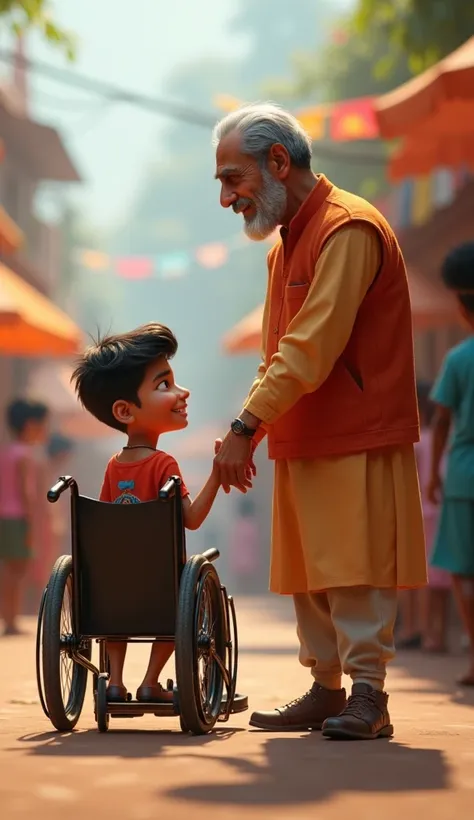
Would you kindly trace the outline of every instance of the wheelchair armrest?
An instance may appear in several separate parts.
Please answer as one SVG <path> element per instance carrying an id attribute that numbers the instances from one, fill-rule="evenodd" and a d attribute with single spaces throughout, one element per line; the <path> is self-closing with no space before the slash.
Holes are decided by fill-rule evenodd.
<path id="1" fill-rule="evenodd" d="M 181 478 L 178 476 L 171 476 L 160 490 L 159 493 L 159 498 L 162 500 L 167 500 L 175 495 L 176 489 L 177 487 L 181 486 Z"/>
<path id="2" fill-rule="evenodd" d="M 51 503 L 55 503 L 66 489 L 73 487 L 77 487 L 76 481 L 73 477 L 69 476 L 61 476 L 58 480 L 54 486 L 48 491 L 47 496 L 47 500 Z"/>

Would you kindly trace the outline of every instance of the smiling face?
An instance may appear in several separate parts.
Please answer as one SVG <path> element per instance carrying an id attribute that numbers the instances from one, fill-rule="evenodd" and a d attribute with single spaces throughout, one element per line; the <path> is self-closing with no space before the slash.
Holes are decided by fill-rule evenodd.
<path id="1" fill-rule="evenodd" d="M 188 425 L 187 414 L 187 400 L 190 394 L 189 390 L 175 384 L 173 370 L 165 357 L 159 357 L 147 367 L 144 378 L 138 391 L 139 405 L 129 401 L 119 400 L 114 403 L 113 412 L 116 419 L 127 426 L 129 434 L 158 436 L 164 433 L 183 429 Z"/>
<path id="2" fill-rule="evenodd" d="M 216 178 L 221 182 L 221 192 L 220 201 L 223 208 L 232 207 L 235 213 L 242 213 L 244 220 L 244 231 L 249 238 L 258 241 L 265 239 L 284 221 L 287 204 L 287 189 L 281 180 L 286 178 L 289 165 L 286 149 L 277 144 L 271 147 L 266 165 L 260 164 L 254 157 L 241 153 L 241 138 L 236 130 L 222 138 L 217 148 L 216 157 Z"/>

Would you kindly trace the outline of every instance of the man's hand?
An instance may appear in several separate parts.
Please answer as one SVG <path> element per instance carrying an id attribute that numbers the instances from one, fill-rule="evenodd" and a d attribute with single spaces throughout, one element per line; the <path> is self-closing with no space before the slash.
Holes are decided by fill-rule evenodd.
<path id="1" fill-rule="evenodd" d="M 435 475 L 431 477 L 431 478 L 426 489 L 427 497 L 430 502 L 436 505 L 440 504 L 442 492 L 442 483 L 441 479 L 439 475 Z"/>
<path id="2" fill-rule="evenodd" d="M 222 487 L 227 494 L 230 490 L 230 486 L 234 486 L 245 494 L 248 488 L 252 488 L 252 474 L 255 475 L 256 471 L 253 459 L 252 440 L 246 436 L 238 436 L 230 431 L 220 445 L 216 442 L 215 447 L 216 455 L 214 461 L 214 466 L 218 470 Z"/>

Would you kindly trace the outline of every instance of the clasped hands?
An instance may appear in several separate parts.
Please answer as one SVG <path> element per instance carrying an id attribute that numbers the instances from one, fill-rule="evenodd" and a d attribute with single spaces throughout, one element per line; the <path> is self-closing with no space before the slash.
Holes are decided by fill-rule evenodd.
<path id="1" fill-rule="evenodd" d="M 229 431 L 223 440 L 218 438 L 215 442 L 215 454 L 213 468 L 225 493 L 229 493 L 232 486 L 236 487 L 240 492 L 245 493 L 252 488 L 252 479 L 256 474 L 256 469 L 253 458 L 254 449 L 250 438 L 244 435 L 239 436 Z"/>

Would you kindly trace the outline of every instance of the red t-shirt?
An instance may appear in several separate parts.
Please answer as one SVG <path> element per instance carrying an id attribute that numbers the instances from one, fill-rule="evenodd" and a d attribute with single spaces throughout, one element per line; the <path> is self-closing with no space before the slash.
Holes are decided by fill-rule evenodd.
<path id="1" fill-rule="evenodd" d="M 117 456 L 113 456 L 107 466 L 100 494 L 100 501 L 124 504 L 130 504 L 151 501 L 156 499 L 160 490 L 171 476 L 181 476 L 179 466 L 173 457 L 161 451 L 157 451 L 144 459 L 131 463 L 118 462 Z M 181 488 L 181 494 L 183 498 L 190 494 L 182 481 Z"/>

